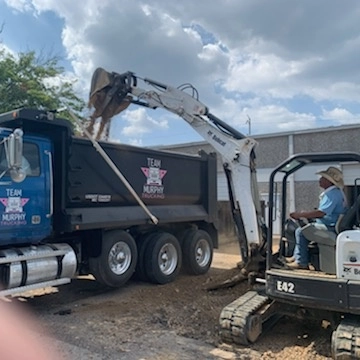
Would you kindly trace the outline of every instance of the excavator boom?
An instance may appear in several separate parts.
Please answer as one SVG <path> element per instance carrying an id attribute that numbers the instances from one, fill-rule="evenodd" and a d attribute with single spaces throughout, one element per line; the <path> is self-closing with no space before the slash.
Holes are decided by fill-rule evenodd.
<path id="1" fill-rule="evenodd" d="M 101 131 L 108 126 L 111 118 L 127 108 L 131 104 L 142 106 L 154 109 L 160 108 L 165 109 L 181 117 L 209 143 L 221 156 L 228 183 L 230 201 L 234 220 L 238 235 L 242 261 L 246 263 L 249 259 L 249 254 L 256 252 L 253 247 L 260 246 L 266 239 L 266 229 L 262 216 L 258 194 L 255 163 L 255 154 L 254 149 L 257 144 L 255 140 L 247 137 L 209 112 L 209 108 L 199 101 L 197 91 L 191 84 L 185 84 L 178 87 L 174 87 L 148 78 L 140 78 L 130 71 L 122 74 L 108 72 L 100 67 L 93 74 L 89 100 L 89 106 L 95 109 L 90 118 L 89 132 L 93 134 L 94 124 L 97 118 L 101 117 L 101 123 L 97 138 L 101 135 Z M 145 87 L 137 86 L 141 79 Z"/>

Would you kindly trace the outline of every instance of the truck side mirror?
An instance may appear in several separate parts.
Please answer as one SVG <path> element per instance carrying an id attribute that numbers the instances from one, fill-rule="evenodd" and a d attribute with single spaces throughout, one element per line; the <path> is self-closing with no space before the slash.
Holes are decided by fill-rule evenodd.
<path id="1" fill-rule="evenodd" d="M 23 131 L 20 129 L 15 129 L 13 133 L 9 136 L 8 141 L 8 164 L 10 168 L 19 168 L 22 166 L 23 146 Z"/>
<path id="2" fill-rule="evenodd" d="M 20 129 L 15 129 L 13 133 L 9 136 L 8 141 L 8 165 L 10 169 L 10 175 L 13 181 L 18 183 L 23 181 L 26 177 L 26 171 L 22 168 L 23 158 L 23 131 Z"/>

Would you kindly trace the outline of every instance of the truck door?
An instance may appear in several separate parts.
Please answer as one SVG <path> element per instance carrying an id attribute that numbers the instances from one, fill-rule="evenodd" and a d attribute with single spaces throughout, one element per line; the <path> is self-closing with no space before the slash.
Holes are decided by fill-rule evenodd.
<path id="1" fill-rule="evenodd" d="M 23 168 L 26 172 L 27 176 L 22 182 L 18 183 L 13 181 L 10 176 L 9 171 L 6 171 L 7 164 L 4 147 L 0 147 L 0 173 L 6 170 L 4 175 L 0 180 L 0 245 L 38 243 L 51 233 L 52 203 L 52 186 L 51 143 L 45 139 L 33 137 L 24 138 L 23 149 Z"/>

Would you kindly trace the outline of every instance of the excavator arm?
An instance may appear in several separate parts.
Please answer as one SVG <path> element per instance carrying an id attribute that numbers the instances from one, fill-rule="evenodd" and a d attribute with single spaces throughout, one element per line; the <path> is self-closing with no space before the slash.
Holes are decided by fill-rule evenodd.
<path id="1" fill-rule="evenodd" d="M 102 123 L 108 122 L 112 117 L 133 104 L 153 109 L 162 108 L 181 117 L 195 130 L 220 154 L 227 179 L 233 216 L 237 231 L 242 259 L 243 263 L 247 263 L 256 248 L 263 248 L 266 236 L 266 228 L 261 213 L 257 184 L 255 164 L 255 149 L 257 142 L 253 139 L 245 136 L 209 112 L 208 108 L 198 100 L 198 92 L 191 84 L 185 84 L 177 88 L 146 78 L 140 78 L 130 71 L 122 74 L 108 72 L 99 67 L 93 74 L 90 95 L 89 106 L 94 108 L 94 112 L 91 118 L 92 122 L 98 117 L 102 117 Z M 145 87 L 137 86 L 140 80 Z"/>

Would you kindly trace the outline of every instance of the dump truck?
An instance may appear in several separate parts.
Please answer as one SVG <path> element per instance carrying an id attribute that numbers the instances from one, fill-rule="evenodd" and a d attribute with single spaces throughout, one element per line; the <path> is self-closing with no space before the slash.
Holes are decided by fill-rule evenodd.
<path id="1" fill-rule="evenodd" d="M 34 289 L 65 284 L 78 275 L 92 274 L 98 282 L 110 287 L 121 287 L 135 274 L 142 280 L 163 284 L 174 280 L 182 266 L 191 274 L 203 274 L 210 268 L 214 248 L 218 246 L 217 213 L 216 155 L 202 152 L 197 155 L 187 155 L 107 142 L 99 143 L 75 135 L 70 121 L 57 117 L 56 112 L 23 108 L 0 115 L 0 296 L 8 296 Z"/>

